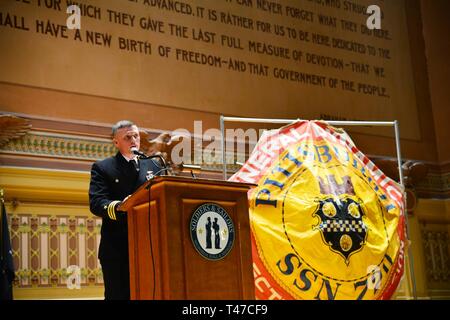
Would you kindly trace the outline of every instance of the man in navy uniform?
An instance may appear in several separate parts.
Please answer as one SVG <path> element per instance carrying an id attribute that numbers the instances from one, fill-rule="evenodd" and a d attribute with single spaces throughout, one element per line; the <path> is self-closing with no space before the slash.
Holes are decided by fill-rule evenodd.
<path id="1" fill-rule="evenodd" d="M 91 170 L 91 178 L 89 191 L 90 209 L 92 213 L 102 218 L 101 238 L 98 256 L 102 267 L 106 300 L 126 300 L 130 298 L 127 219 L 126 212 L 117 211 L 118 207 L 124 199 L 135 191 L 146 181 L 146 177 L 150 170 L 155 175 L 159 173 L 161 169 L 153 159 L 141 160 L 132 152 L 132 148 L 140 149 L 140 137 L 138 127 L 130 121 L 123 120 L 116 123 L 112 128 L 113 143 L 118 150 L 116 155 L 94 163 Z"/>

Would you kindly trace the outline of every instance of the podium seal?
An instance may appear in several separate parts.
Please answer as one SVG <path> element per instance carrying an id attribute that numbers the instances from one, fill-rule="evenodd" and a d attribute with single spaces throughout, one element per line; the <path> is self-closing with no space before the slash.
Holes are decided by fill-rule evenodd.
<path id="1" fill-rule="evenodd" d="M 200 255 L 209 260 L 219 260 L 224 258 L 231 250 L 234 242 L 235 234 L 235 230 L 233 222 L 225 209 L 218 205 L 213 203 L 205 203 L 196 208 L 196 209 L 193 213 L 190 222 L 190 229 L 191 239 L 196 250 Z"/>

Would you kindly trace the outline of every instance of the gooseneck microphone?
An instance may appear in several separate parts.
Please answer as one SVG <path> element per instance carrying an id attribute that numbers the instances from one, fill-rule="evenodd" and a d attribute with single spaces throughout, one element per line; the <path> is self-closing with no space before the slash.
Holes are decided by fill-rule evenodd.
<path id="1" fill-rule="evenodd" d="M 149 156 L 148 156 L 144 153 L 140 151 L 139 151 L 137 147 L 134 147 L 130 148 L 130 150 L 133 154 L 137 155 L 140 159 L 147 159 L 158 158 L 161 162 L 163 166 L 161 169 L 161 171 L 165 171 L 167 176 L 168 174 L 168 168 L 165 160 L 161 155 L 157 154 Z"/>
<path id="2" fill-rule="evenodd" d="M 137 147 L 134 147 L 130 148 L 130 151 L 134 154 L 139 156 L 140 157 L 147 157 L 143 152 L 139 151 Z"/>

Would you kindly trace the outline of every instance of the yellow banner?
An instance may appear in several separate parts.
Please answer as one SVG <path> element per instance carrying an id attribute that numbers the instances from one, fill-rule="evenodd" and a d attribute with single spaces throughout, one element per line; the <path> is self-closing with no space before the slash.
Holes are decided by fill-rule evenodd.
<path id="1" fill-rule="evenodd" d="M 256 295 L 258 299 L 387 299 L 393 294 L 403 272 L 405 231 L 404 222 L 403 189 L 382 173 L 372 162 L 357 149 L 346 133 L 319 122 L 302 121 L 267 134 L 260 141 L 246 164 L 230 179 L 237 181 L 258 183 L 258 187 L 249 193 L 255 275 Z"/>

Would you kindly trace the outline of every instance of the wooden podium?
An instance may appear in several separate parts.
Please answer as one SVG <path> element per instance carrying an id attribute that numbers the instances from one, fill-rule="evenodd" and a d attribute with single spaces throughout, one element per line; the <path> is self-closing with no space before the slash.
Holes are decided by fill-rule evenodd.
<path id="1" fill-rule="evenodd" d="M 232 182 L 169 176 L 157 177 L 143 185 L 123 203 L 120 209 L 128 212 L 128 238 L 129 244 L 131 300 L 149 299 L 178 300 L 191 299 L 195 300 L 222 299 L 236 300 L 255 299 L 247 193 L 253 185 Z M 228 254 L 216 260 L 201 255 L 202 250 L 193 244 L 197 233 L 204 240 L 204 223 L 198 223 L 196 232 L 192 233 L 194 211 L 196 219 L 208 204 L 215 208 L 223 208 L 230 218 L 234 227 L 234 242 L 230 245 Z M 233 229 L 222 228 L 220 236 L 226 236 L 229 242 Z M 216 214 L 207 212 L 201 221 L 209 220 Z M 208 251 L 220 251 L 213 249 L 204 249 Z"/>

